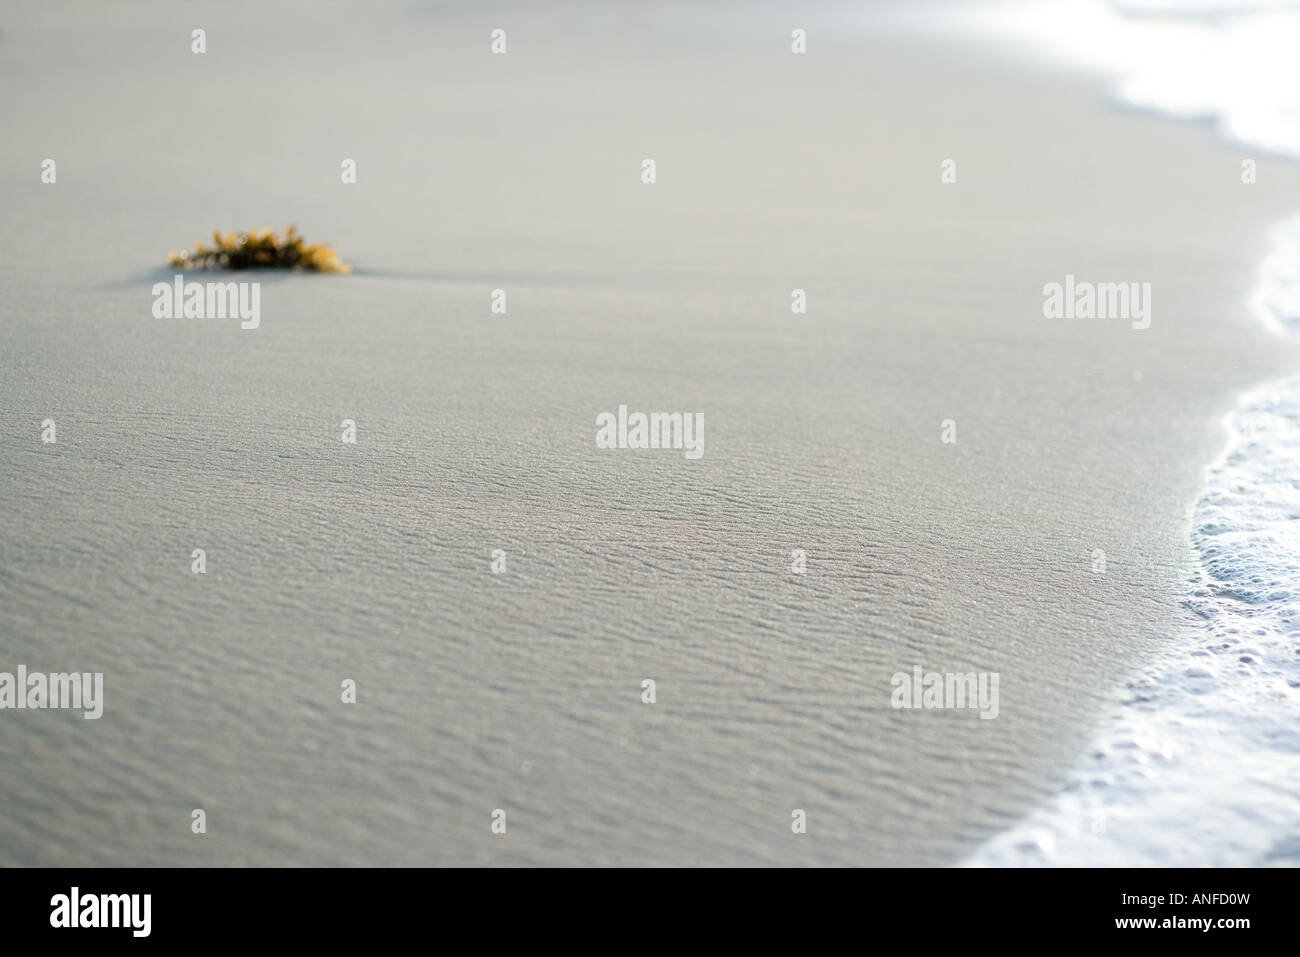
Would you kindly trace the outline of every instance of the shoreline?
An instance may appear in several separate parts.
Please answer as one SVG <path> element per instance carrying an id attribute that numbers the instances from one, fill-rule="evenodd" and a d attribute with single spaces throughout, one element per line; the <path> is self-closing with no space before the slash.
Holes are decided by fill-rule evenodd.
<path id="1" fill-rule="evenodd" d="M 1300 848 L 1290 836 L 1300 822 L 1300 807 L 1275 795 L 1299 792 L 1300 697 L 1286 688 L 1300 688 L 1300 672 L 1285 636 L 1291 628 L 1288 560 L 1294 564 L 1295 547 L 1245 581 L 1234 563 L 1250 563 L 1252 544 L 1221 547 L 1216 536 L 1262 530 L 1257 518 L 1246 519 L 1243 504 L 1207 517 L 1224 498 L 1244 499 L 1242 488 L 1261 479 L 1237 474 L 1232 484 L 1221 479 L 1252 441 L 1251 419 L 1271 412 L 1286 395 L 1282 439 L 1293 451 L 1300 446 L 1297 413 L 1300 409 L 1300 373 L 1249 388 L 1220 420 L 1226 436 L 1223 451 L 1202 469 L 1203 489 L 1187 510 L 1187 537 L 1199 557 L 1182 602 L 1198 616 L 1117 689 L 1087 748 L 1057 794 L 1012 826 L 988 839 L 958 863 L 965 867 L 1225 867 L 1300 866 Z M 1292 520 L 1275 510 L 1273 522 Z"/>
<path id="2" fill-rule="evenodd" d="M 1297 503 L 1289 488 L 1287 454 L 1300 448 L 1300 373 L 1295 370 L 1244 387 L 1219 421 L 1224 437 L 1223 450 L 1201 470 L 1202 487 L 1187 508 L 1186 537 L 1197 557 L 1182 603 L 1197 616 L 1155 657 L 1127 680 L 1060 793 L 963 859 L 963 866 L 1297 866 L 1300 851 L 1288 837 L 1300 822 L 1300 805 L 1274 799 L 1275 792 L 1300 792 L 1300 695 L 1300 669 L 1290 653 L 1294 569 L 1300 564 L 1300 542 L 1287 532 Z M 1198 104 L 1185 98 L 1177 70 L 1195 68 L 1173 56 L 1165 75 L 1149 73 L 1137 80 L 1126 71 L 1110 70 L 1114 103 L 1161 123 L 1214 119 L 1216 143 L 1241 151 L 1242 184 L 1254 185 L 1257 154 L 1295 167 L 1300 155 L 1285 143 L 1284 99 L 1276 99 L 1274 122 L 1241 127 L 1235 111 L 1252 109 L 1237 98 Z M 1252 320 L 1292 352 L 1300 342 L 1300 286 L 1293 262 L 1300 247 L 1300 214 L 1290 210 L 1269 226 L 1254 288 L 1245 300 Z M 1113 10 L 1104 32 L 1114 37 L 1137 26 Z M 1243 9 L 1236 14 L 1256 32 L 1269 29 L 1267 12 L 1253 22 Z M 1178 22 L 1178 12 L 1170 9 L 1156 23 Z M 1105 75 L 1096 62 L 1079 68 Z M 1147 43 L 1158 40 L 1146 23 Z"/>

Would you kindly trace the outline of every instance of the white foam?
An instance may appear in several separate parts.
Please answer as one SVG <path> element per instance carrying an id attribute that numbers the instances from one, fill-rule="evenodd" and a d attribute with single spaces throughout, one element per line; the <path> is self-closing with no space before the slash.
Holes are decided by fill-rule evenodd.
<path id="1" fill-rule="evenodd" d="M 917 23 L 925 28 L 980 32 L 1022 43 L 1025 53 L 1118 76 L 1115 95 L 1122 104 L 1182 119 L 1205 120 L 1215 125 L 1221 135 L 1258 153 L 1300 156 L 1300 0 L 1123 0 L 1111 4 L 1100 0 L 1057 0 L 1051 3 L 1028 3 L 1023 0 L 999 0 L 987 4 L 937 5 L 916 16 Z"/>
<path id="2" fill-rule="evenodd" d="M 1251 392 L 1225 420 L 1230 443 L 1220 459 L 1208 468 L 1203 492 L 1192 510 L 1191 538 L 1200 560 L 1185 601 L 1199 623 L 1176 638 L 1162 658 L 1131 682 L 1061 795 L 1021 824 L 989 841 L 964 863 L 968 865 L 1239 866 L 1300 863 L 1300 376 Z M 1143 56 L 1121 43 L 1130 64 L 1116 91 L 1122 103 L 1175 117 L 1211 120 L 1222 135 L 1251 149 L 1300 157 L 1300 11 L 1285 3 L 1147 2 L 1123 5 L 1144 16 L 1138 28 L 1150 37 L 1172 13 L 1185 17 Z M 1300 335 L 1300 222 L 1300 216 L 1276 229 L 1269 258 L 1262 265 L 1254 306 L 1260 318 L 1281 335 Z"/>

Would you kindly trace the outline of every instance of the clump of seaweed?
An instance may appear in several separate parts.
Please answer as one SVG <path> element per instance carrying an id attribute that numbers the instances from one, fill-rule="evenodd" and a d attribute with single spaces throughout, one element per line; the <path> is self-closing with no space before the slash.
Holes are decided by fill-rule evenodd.
<path id="1" fill-rule="evenodd" d="M 174 252 L 169 255 L 170 266 L 185 269 L 227 268 L 233 270 L 256 268 L 287 268 L 337 274 L 351 273 L 351 267 L 342 262 L 337 252 L 327 245 L 307 245 L 292 224 L 282 237 L 270 228 L 222 235 L 217 229 L 213 231 L 213 247 L 206 247 L 199 241 L 194 252 Z"/>

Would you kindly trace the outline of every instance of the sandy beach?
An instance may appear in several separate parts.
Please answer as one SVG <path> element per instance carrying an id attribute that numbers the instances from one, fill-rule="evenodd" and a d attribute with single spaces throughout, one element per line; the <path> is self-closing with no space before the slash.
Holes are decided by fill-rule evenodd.
<path id="1" fill-rule="evenodd" d="M 1221 420 L 1244 389 L 1300 369 L 1300 349 L 1267 334 L 1246 308 L 1270 227 L 1300 207 L 1300 168 L 1260 156 L 1257 184 L 1241 184 L 1240 153 L 1202 130 L 1112 108 L 1101 80 L 826 6 L 566 5 L 551 10 L 452 4 L 176 5 L 14 4 L 0 23 L 0 190 L 0 669 L 104 672 L 104 717 L 28 710 L 0 715 L 0 865 L 952 865 L 1057 792 L 1117 687 L 1187 624 L 1188 512 L 1225 437 Z M 150 287 L 173 277 L 165 256 L 221 230 L 294 224 L 354 267 L 351 276 L 261 275 L 261 326 L 152 317 Z M 704 412 L 704 456 L 597 449 L 596 416 L 619 408 Z M 891 675 L 924 669 L 1000 674 L 999 716 L 891 708 Z M 1151 283 L 1152 321 L 1044 318 L 1042 288 L 1067 277 Z M 808 30 L 808 54 L 790 54 L 793 28 Z M 791 835 L 791 809 L 807 811 L 807 834 Z M 509 815 L 504 839 L 489 830 L 494 808 Z M 508 54 L 488 50 L 495 28 L 507 31 Z M 792 290 L 806 291 L 807 314 L 791 314 Z M 356 422 L 357 444 L 340 443 L 342 420 Z M 57 183 L 41 182 L 43 159 L 57 160 Z"/>

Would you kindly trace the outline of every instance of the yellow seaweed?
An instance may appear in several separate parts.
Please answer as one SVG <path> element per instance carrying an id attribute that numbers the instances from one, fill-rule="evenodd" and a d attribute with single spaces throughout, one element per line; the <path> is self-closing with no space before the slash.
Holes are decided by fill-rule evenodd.
<path id="1" fill-rule="evenodd" d="M 337 252 L 327 245 L 306 243 L 292 224 L 282 238 L 271 227 L 222 235 L 219 230 L 213 229 L 213 246 L 206 247 L 198 241 L 194 252 L 174 252 L 169 255 L 169 265 L 183 269 L 224 268 L 234 270 L 254 268 L 286 268 L 334 274 L 350 274 L 351 267 L 342 262 Z"/>

